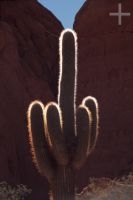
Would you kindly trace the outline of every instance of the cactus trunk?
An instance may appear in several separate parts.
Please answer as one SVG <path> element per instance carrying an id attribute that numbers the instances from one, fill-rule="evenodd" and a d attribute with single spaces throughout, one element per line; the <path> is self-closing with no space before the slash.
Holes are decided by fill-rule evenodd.
<path id="1" fill-rule="evenodd" d="M 52 197 L 51 200 L 75 200 L 75 174 L 73 169 L 69 167 L 63 167 L 65 168 L 59 167 L 57 171 L 55 179 L 51 185 L 51 194 L 52 192 L 51 197 Z"/>

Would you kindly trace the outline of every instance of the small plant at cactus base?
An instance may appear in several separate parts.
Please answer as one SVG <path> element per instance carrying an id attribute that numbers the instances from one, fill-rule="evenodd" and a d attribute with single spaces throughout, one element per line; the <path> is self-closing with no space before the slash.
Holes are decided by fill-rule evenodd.
<path id="1" fill-rule="evenodd" d="M 132 173 L 128 175 L 118 179 L 100 178 L 90 178 L 89 183 L 89 184 L 80 194 L 76 196 L 76 200 L 133 200 L 133 175 Z"/>
<path id="2" fill-rule="evenodd" d="M 51 199 L 56 200 L 75 200 L 75 180 L 76 172 L 82 167 L 95 146 L 98 134 L 98 105 L 97 100 L 93 97 L 89 96 L 83 99 L 82 103 L 78 107 L 76 103 L 77 91 L 77 76 L 78 72 L 77 67 L 77 51 L 78 47 L 77 40 L 77 35 L 73 30 L 67 29 L 62 32 L 59 41 L 60 68 L 58 88 L 58 95 L 57 102 L 51 102 L 45 105 L 40 101 L 35 101 L 30 104 L 28 111 L 28 128 L 31 151 L 35 165 L 41 175 L 46 177 L 50 185 L 51 189 Z"/>
<path id="3" fill-rule="evenodd" d="M 14 187 L 10 185 L 6 182 L 0 182 L 0 200 L 24 200 L 24 199 L 27 195 L 31 193 L 31 189 L 27 189 L 27 187 L 26 186 L 21 184 L 22 185 L 18 185 Z"/>

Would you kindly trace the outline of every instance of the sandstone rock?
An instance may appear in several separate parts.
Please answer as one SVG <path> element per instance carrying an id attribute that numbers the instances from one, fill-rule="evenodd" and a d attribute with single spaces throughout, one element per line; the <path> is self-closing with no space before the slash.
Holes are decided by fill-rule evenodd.
<path id="1" fill-rule="evenodd" d="M 0 19 L 1 17 L 0 26 L 0 161 L 0 181 L 7 181 L 13 184 L 17 184 L 21 183 L 25 184 L 33 190 L 31 197 L 31 199 L 48 199 L 48 188 L 46 179 L 41 177 L 36 170 L 32 162 L 28 141 L 26 113 L 29 104 L 32 100 L 39 99 L 45 103 L 55 99 L 57 84 L 58 62 L 58 36 L 63 28 L 59 21 L 46 9 L 41 6 L 38 2 L 33 0 L 27 1 L 19 1 L 0 1 Z"/>
<path id="2" fill-rule="evenodd" d="M 118 18 L 109 16 L 109 13 L 118 11 L 118 4 L 120 1 L 116 0 L 109 0 L 111 1 L 103 0 L 99 1 L 93 0 L 87 0 L 77 15 L 75 21 L 74 28 L 78 34 L 79 40 L 79 52 L 78 93 L 78 102 L 80 102 L 82 98 L 88 95 L 91 95 L 96 97 L 99 103 L 100 111 L 100 128 L 99 126 L 100 134 L 99 139 L 95 150 L 88 160 L 85 166 L 81 171 L 78 177 L 79 186 L 86 185 L 88 181 L 89 176 L 102 177 L 113 177 L 120 176 L 133 170 L 133 109 L 133 58 L 132 54 L 133 50 L 133 1 L 129 0 L 121 1 L 122 4 L 122 11 L 131 13 L 131 17 L 122 17 L 122 26 L 118 26 Z"/>

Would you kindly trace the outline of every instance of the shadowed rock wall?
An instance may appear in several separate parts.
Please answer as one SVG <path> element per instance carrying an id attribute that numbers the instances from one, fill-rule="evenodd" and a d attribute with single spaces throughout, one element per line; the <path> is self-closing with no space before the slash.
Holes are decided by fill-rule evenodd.
<path id="1" fill-rule="evenodd" d="M 88 182 L 88 176 L 94 176 L 98 177 L 107 176 L 111 177 L 120 176 L 133 170 L 133 110 L 133 54 L 132 56 L 133 48 L 133 1 L 129 0 L 122 1 L 122 12 L 131 12 L 131 17 L 122 17 L 122 25 L 118 27 L 118 18 L 109 16 L 109 13 L 116 12 L 118 11 L 118 4 L 120 1 L 114 0 L 109 1 L 105 0 L 98 1 L 96 0 L 87 0 L 77 15 L 75 21 L 74 28 L 78 34 L 79 40 L 79 53 L 78 94 L 78 99 L 79 103 L 84 96 L 91 95 L 96 97 L 99 103 L 100 111 L 100 128 L 99 126 L 100 134 L 99 139 L 95 150 L 88 160 L 87 164 L 85 166 L 81 171 L 78 177 L 78 181 L 84 185 Z"/>
<path id="2" fill-rule="evenodd" d="M 23 1 L 16 1 L 0 1 L 0 181 L 7 181 L 12 184 L 17 184 L 21 183 L 25 184 L 33 190 L 31 197 L 31 199 L 48 199 L 48 188 L 47 181 L 38 174 L 32 162 L 28 141 L 26 113 L 30 102 L 35 99 L 39 99 L 46 103 L 51 100 L 55 99 L 58 69 L 58 38 L 60 33 L 63 28 L 59 21 L 55 18 L 53 14 L 43 7 L 35 0 Z"/>

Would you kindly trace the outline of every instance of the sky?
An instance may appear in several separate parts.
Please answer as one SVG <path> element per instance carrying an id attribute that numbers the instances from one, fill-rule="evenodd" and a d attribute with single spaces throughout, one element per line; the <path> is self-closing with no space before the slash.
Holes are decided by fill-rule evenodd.
<path id="1" fill-rule="evenodd" d="M 73 26 L 74 19 L 76 14 L 86 0 L 38 0 L 43 6 L 47 8 L 60 20 L 64 27 L 65 28 L 72 28 Z"/>

